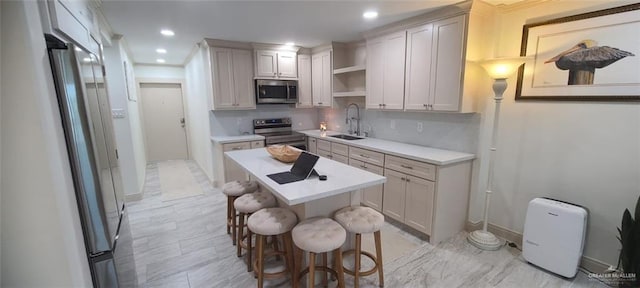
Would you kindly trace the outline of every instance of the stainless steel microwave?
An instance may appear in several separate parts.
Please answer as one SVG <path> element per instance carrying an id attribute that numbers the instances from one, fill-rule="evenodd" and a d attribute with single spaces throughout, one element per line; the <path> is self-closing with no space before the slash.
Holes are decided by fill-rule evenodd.
<path id="1" fill-rule="evenodd" d="M 256 94 L 256 103 L 261 104 L 293 104 L 297 103 L 298 96 L 297 93 L 297 80 L 268 80 L 258 79 L 255 80 Z"/>

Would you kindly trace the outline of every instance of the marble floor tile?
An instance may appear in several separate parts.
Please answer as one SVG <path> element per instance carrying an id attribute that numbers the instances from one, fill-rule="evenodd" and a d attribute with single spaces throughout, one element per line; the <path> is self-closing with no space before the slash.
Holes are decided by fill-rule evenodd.
<path id="1" fill-rule="evenodd" d="M 159 162 L 148 164 L 143 197 L 140 201 L 127 203 L 131 225 L 135 263 L 140 287 L 237 287 L 256 287 L 256 280 L 252 273 L 247 273 L 244 259 L 236 257 L 235 249 L 225 229 L 226 198 L 219 189 L 212 187 L 207 177 L 194 161 L 184 161 L 186 167 L 202 190 L 201 195 L 167 201 L 162 200 Z M 526 263 L 518 250 L 505 246 L 497 251 L 482 251 L 466 242 L 467 233 L 463 232 L 446 241 L 434 246 L 425 241 L 425 237 L 405 230 L 397 223 L 390 221 L 382 228 L 384 261 L 385 287 L 560 287 L 580 287 L 601 288 L 606 286 L 581 272 L 573 279 L 564 279 Z M 360 287 L 378 287 L 378 276 L 374 274 L 360 279 Z M 291 287 L 288 278 L 265 281 L 265 287 Z M 374 248 L 371 236 L 363 235 L 363 247 Z M 345 275 L 346 287 L 353 287 L 353 277 Z M 372 264 L 367 260 L 363 260 L 363 268 Z M 344 266 L 350 266 L 352 261 L 347 259 Z M 333 281 L 329 287 L 337 285 Z"/>

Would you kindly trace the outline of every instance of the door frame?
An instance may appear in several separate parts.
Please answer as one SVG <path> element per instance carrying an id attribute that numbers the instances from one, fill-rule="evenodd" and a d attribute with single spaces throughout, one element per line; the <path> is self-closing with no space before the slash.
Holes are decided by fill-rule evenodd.
<path id="1" fill-rule="evenodd" d="M 141 121 L 142 131 L 145 136 L 146 134 L 144 123 L 144 112 L 142 106 L 143 98 L 142 100 L 141 85 L 144 84 L 176 84 L 180 85 L 181 91 L 182 100 L 183 108 L 183 113 L 185 120 L 185 138 L 187 146 L 187 158 L 188 160 L 192 159 L 191 151 L 192 151 L 191 143 L 189 140 L 189 136 L 190 134 L 188 122 L 189 122 L 188 115 L 187 111 L 188 111 L 187 103 L 186 99 L 185 80 L 180 78 L 140 78 L 136 77 L 136 91 L 138 102 L 138 111 L 142 118 Z M 147 149 L 146 135 L 143 139 L 145 147 Z"/>

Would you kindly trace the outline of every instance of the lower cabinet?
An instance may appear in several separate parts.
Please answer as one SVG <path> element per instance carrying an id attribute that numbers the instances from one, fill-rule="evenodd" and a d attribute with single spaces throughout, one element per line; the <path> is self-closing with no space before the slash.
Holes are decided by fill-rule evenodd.
<path id="1" fill-rule="evenodd" d="M 386 169 L 384 171 L 384 176 L 388 178 L 384 185 L 383 210 L 384 214 L 400 222 L 404 222 L 405 214 L 405 209 L 406 183 L 404 174 L 392 170 Z"/>
<path id="2" fill-rule="evenodd" d="M 406 183 L 405 196 L 405 216 L 404 223 L 431 236 L 431 227 L 433 218 L 434 204 L 435 182 L 430 181 L 416 177 L 406 175 L 405 178 Z"/>
<path id="3" fill-rule="evenodd" d="M 383 202 L 383 184 L 379 184 L 379 185 L 368 187 L 362 190 L 362 198 L 361 202 L 365 205 L 374 209 L 378 211 L 382 212 Z M 349 159 L 349 165 L 354 167 L 359 168 L 378 175 L 383 175 L 383 168 L 375 165 L 368 164 L 368 163 L 353 159 Z"/>
<path id="4" fill-rule="evenodd" d="M 247 173 L 240 166 L 236 164 L 232 161 L 225 157 L 224 158 L 224 183 L 232 181 L 239 180 L 237 181 L 249 180 Z M 223 152 L 241 150 L 251 149 L 251 142 L 241 142 L 235 143 L 223 144 Z"/>
<path id="5" fill-rule="evenodd" d="M 312 137 L 307 137 L 307 148 L 308 152 L 315 154 L 317 154 L 317 139 Z"/>

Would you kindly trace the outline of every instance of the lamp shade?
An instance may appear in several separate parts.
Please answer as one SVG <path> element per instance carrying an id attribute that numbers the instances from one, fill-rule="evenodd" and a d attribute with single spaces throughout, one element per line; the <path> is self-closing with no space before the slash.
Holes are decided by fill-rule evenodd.
<path id="1" fill-rule="evenodd" d="M 486 71 L 491 78 L 496 79 L 506 79 L 516 71 L 520 65 L 521 65 L 529 58 L 525 57 L 510 57 L 508 58 L 497 58 L 480 61 L 479 63 Z"/>

